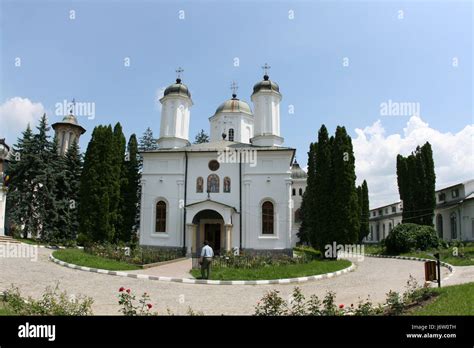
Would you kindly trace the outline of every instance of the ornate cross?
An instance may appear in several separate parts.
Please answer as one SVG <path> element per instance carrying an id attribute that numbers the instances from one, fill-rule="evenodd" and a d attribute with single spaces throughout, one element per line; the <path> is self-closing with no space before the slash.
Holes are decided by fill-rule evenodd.
<path id="1" fill-rule="evenodd" d="M 266 63 L 265 63 L 263 67 L 262 65 L 262 69 L 264 70 L 264 75 L 268 75 L 268 70 L 272 67 L 270 66 Z"/>
<path id="2" fill-rule="evenodd" d="M 232 90 L 233 94 L 232 94 L 234 98 L 235 98 L 237 94 L 238 86 L 236 82 L 234 81 L 233 81 L 230 88 Z"/>
<path id="3" fill-rule="evenodd" d="M 73 98 L 71 104 L 70 114 L 73 114 L 73 111 L 75 108 L 76 103 L 75 98 Z"/>
<path id="4" fill-rule="evenodd" d="M 177 75 L 177 78 L 180 79 L 181 77 L 181 73 L 185 71 L 180 67 L 178 67 L 176 71 Z"/>

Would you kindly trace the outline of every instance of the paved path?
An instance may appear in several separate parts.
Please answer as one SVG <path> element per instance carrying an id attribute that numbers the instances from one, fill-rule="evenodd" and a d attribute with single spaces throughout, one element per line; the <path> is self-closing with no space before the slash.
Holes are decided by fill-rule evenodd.
<path id="1" fill-rule="evenodd" d="M 163 265 L 141 270 L 131 271 L 127 271 L 127 273 L 147 274 L 148 275 L 169 277 L 182 278 L 194 278 L 189 272 L 192 267 L 192 262 L 191 258 L 189 258 L 184 260 L 178 261 Z"/>
<path id="2" fill-rule="evenodd" d="M 295 285 L 260 285 L 256 286 L 244 285 L 201 285 L 154 281 L 106 275 L 70 269 L 56 264 L 47 259 L 52 250 L 39 248 L 39 257 L 37 263 L 25 258 L 0 258 L 0 291 L 9 288 L 12 283 L 19 287 L 22 293 L 36 298 L 40 297 L 46 286 L 53 286 L 59 281 L 61 289 L 67 290 L 69 294 L 83 294 L 94 298 L 93 310 L 95 314 L 118 314 L 117 298 L 118 290 L 122 285 L 139 294 L 148 292 L 156 309 L 165 315 L 167 308 L 176 314 L 185 314 L 189 306 L 196 311 L 201 311 L 205 314 L 253 314 L 256 303 L 268 290 L 277 289 L 287 299 Z M 298 284 L 305 295 L 317 294 L 321 299 L 328 290 L 336 292 L 337 302 L 345 304 L 357 303 L 358 298 L 366 298 L 369 294 L 373 302 L 384 302 L 385 294 L 390 290 L 403 292 L 410 273 L 422 284 L 424 275 L 423 262 L 365 257 L 364 261 L 357 262 L 357 269 L 353 272 L 329 279 Z M 454 275 L 448 280 L 452 283 L 474 281 L 474 270 L 460 271 L 458 266 Z M 450 273 L 443 266 L 443 278 Z"/>

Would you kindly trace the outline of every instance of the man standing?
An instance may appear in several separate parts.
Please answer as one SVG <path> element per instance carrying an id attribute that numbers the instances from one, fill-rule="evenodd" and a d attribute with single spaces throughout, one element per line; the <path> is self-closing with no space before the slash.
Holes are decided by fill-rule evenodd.
<path id="1" fill-rule="evenodd" d="M 212 261 L 214 254 L 213 250 L 209 244 L 208 240 L 204 241 L 204 245 L 201 252 L 201 258 L 200 262 L 201 266 L 201 271 L 202 279 L 209 279 L 210 273 L 210 269 Z M 206 272 L 206 277 L 205 275 Z"/>

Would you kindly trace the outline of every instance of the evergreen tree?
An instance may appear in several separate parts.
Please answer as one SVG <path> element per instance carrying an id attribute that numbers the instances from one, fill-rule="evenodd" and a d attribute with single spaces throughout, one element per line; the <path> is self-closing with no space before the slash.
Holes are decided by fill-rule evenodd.
<path id="1" fill-rule="evenodd" d="M 147 127 L 147 128 L 140 139 L 139 140 L 139 145 L 138 147 L 140 151 L 156 150 L 158 147 L 157 142 L 153 135 L 153 133 L 150 127 Z"/>
<path id="2" fill-rule="evenodd" d="M 35 212 L 33 196 L 34 194 L 34 167 L 32 166 L 33 160 L 33 133 L 28 123 L 27 129 L 22 133 L 22 138 L 18 138 L 17 144 L 13 146 L 12 153 L 10 157 L 9 165 L 7 173 L 10 179 L 6 204 L 6 210 L 13 229 L 18 231 L 24 226 L 22 232 L 23 238 L 28 238 L 29 233 L 35 234 L 36 230 L 35 219 L 34 221 Z"/>
<path id="3" fill-rule="evenodd" d="M 77 142 L 75 140 L 67 151 L 64 161 L 65 161 L 65 181 L 66 185 L 65 204 L 65 213 L 67 217 L 66 223 L 64 227 L 64 236 L 65 240 L 76 240 L 79 226 L 79 206 L 80 202 L 79 200 L 80 184 L 82 168 L 82 159 Z"/>
<path id="4" fill-rule="evenodd" d="M 132 134 L 127 145 L 127 155 L 125 159 L 124 170 L 122 174 L 123 178 L 122 182 L 121 193 L 122 204 L 121 209 L 122 224 L 119 233 L 118 239 L 124 242 L 130 242 L 137 233 L 139 220 L 139 212 L 138 208 L 139 200 L 140 175 L 139 170 L 139 160 L 137 140 L 135 134 Z"/>
<path id="5" fill-rule="evenodd" d="M 195 136 L 194 144 L 208 143 L 209 141 L 209 137 L 205 131 L 203 130 L 205 129 L 201 129 L 199 133 Z"/>
<path id="6" fill-rule="evenodd" d="M 110 217 L 110 223 L 112 227 L 115 242 L 119 240 L 119 232 L 123 227 L 124 223 L 122 213 L 122 208 L 125 204 L 124 197 L 121 193 L 122 187 L 127 187 L 127 179 L 125 165 L 125 152 L 126 140 L 122 130 L 121 124 L 117 123 L 114 127 L 113 134 L 112 159 L 111 165 L 112 169 L 110 176 L 110 190 L 108 195 L 110 208 L 109 207 Z"/>
<path id="7" fill-rule="evenodd" d="M 337 127 L 335 137 L 330 137 L 326 128 L 323 124 L 318 133 L 318 139 L 317 143 L 311 143 L 308 155 L 308 172 L 307 185 L 302 204 L 302 223 L 299 234 L 303 241 L 309 241 L 311 245 L 321 251 L 324 255 L 326 245 L 356 243 L 359 239 L 366 226 L 362 227 L 362 219 L 363 211 L 367 211 L 366 223 L 368 227 L 368 193 L 366 181 L 361 187 L 359 196 L 355 183 L 356 178 L 355 171 L 355 161 L 351 139 L 344 127 Z"/>
<path id="8" fill-rule="evenodd" d="M 116 180 L 115 173 L 116 167 L 113 163 L 116 157 L 116 150 L 117 146 L 111 126 L 98 126 L 94 128 L 91 139 L 86 150 L 81 178 L 81 182 L 79 200 L 81 203 L 79 206 L 79 231 L 83 240 L 98 241 L 112 241 L 114 236 L 114 231 L 111 223 L 113 213 L 110 208 L 110 193 L 114 191 L 117 185 L 112 181 Z"/>
<path id="9" fill-rule="evenodd" d="M 369 216 L 370 218 L 369 204 L 368 189 L 367 182 L 364 180 L 358 191 L 360 191 L 359 195 L 360 215 L 360 224 L 359 243 L 361 243 L 364 238 L 368 236 L 369 232 Z"/>
<path id="10" fill-rule="evenodd" d="M 402 217 L 404 223 L 412 223 L 433 226 L 434 210 L 436 202 L 435 195 L 435 176 L 433 156 L 431 145 L 427 142 L 421 147 L 418 146 L 413 153 L 406 157 L 399 155 L 397 157 L 397 176 L 400 198 L 403 202 L 403 210 Z"/>
<path id="11" fill-rule="evenodd" d="M 352 142 L 344 127 L 337 126 L 332 150 L 333 176 L 333 204 L 334 208 L 332 216 L 333 240 L 338 244 L 350 244 L 355 243 L 359 240 L 360 226 L 360 211 L 358 205 L 358 200 L 355 182 L 356 178 L 355 171 L 355 159 L 353 153 Z"/>

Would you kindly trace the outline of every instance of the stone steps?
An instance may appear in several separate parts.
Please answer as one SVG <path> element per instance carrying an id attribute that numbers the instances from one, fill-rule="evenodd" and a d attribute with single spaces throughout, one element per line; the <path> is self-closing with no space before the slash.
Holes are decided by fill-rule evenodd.
<path id="1" fill-rule="evenodd" d="M 13 237 L 7 236 L 0 236 L 0 243 L 14 243 L 18 244 L 21 242 L 17 240 L 12 238 Z"/>

